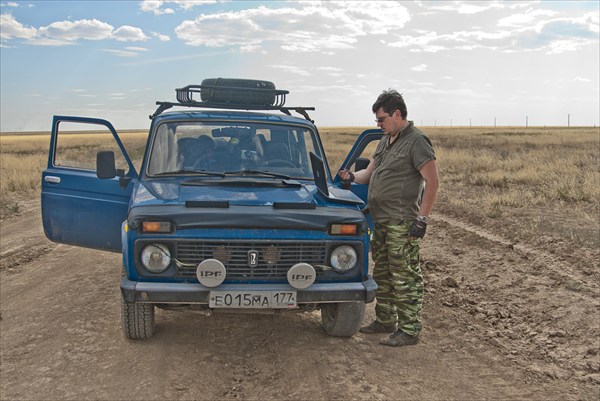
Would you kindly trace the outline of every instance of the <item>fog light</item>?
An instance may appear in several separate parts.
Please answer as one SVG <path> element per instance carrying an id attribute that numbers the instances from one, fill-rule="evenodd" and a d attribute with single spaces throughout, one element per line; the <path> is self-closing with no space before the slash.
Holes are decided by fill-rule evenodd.
<path id="1" fill-rule="evenodd" d="M 344 272 L 348 271 L 352 269 L 356 266 L 357 260 L 357 256 L 356 252 L 353 247 L 346 245 L 335 248 L 331 255 L 330 261 L 332 266 L 336 271 L 340 272 Z"/>
<path id="2" fill-rule="evenodd" d="M 293 287 L 297 289 L 304 289 L 308 287 L 314 283 L 316 278 L 316 272 L 314 268 L 310 265 L 306 263 L 298 263 L 293 266 L 289 269 L 287 273 L 287 277 L 289 284 Z"/>
<path id="3" fill-rule="evenodd" d="M 201 262 L 198 266 L 196 271 L 196 275 L 199 282 L 206 287 L 211 288 L 216 287 L 223 283 L 226 277 L 226 271 L 225 267 L 221 261 L 214 259 L 208 259 Z"/>
<path id="4" fill-rule="evenodd" d="M 168 247 L 162 244 L 152 244 L 145 247 L 142 252 L 141 257 L 141 261 L 144 267 L 149 271 L 153 273 L 161 273 L 165 271 L 170 264 L 171 260 L 171 256 Z"/>

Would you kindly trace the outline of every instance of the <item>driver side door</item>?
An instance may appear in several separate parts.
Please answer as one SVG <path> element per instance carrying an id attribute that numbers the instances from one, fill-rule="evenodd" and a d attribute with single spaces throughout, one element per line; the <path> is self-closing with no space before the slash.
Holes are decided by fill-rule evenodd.
<path id="1" fill-rule="evenodd" d="M 48 239 L 55 242 L 117 252 L 121 252 L 121 225 L 126 218 L 133 187 L 138 175 L 120 139 L 111 123 L 100 119 L 62 116 L 54 116 L 49 151 L 48 165 L 42 174 L 41 208 L 44 231 Z M 114 152 L 118 177 L 104 179 L 98 178 L 96 170 L 96 157 L 99 150 Z"/>

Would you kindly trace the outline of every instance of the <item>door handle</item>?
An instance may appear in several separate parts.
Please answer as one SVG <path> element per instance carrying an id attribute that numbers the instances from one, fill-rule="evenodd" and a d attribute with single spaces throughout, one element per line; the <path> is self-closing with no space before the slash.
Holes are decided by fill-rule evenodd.
<path id="1" fill-rule="evenodd" d="M 44 179 L 44 181 L 49 183 L 58 184 L 61 182 L 61 178 L 60 177 L 52 176 L 45 176 Z"/>

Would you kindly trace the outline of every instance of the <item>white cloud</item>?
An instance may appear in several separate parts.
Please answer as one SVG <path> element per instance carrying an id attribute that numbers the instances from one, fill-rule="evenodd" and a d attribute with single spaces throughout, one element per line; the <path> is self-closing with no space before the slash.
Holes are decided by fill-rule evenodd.
<path id="1" fill-rule="evenodd" d="M 2 40 L 3 44 L 9 40 L 14 39 L 26 39 L 28 44 L 43 46 L 61 46 L 70 45 L 80 40 L 89 40 L 96 41 L 110 39 L 127 42 L 144 41 L 149 39 L 140 28 L 124 25 L 116 29 L 111 25 L 105 22 L 95 19 L 83 19 L 75 21 L 56 21 L 48 25 L 39 28 L 27 27 L 20 23 L 10 14 L 2 14 L 0 17 L 0 25 Z"/>
<path id="2" fill-rule="evenodd" d="M 252 53 L 257 51 L 261 49 L 261 48 L 259 45 L 255 44 L 247 44 L 249 45 L 244 45 L 240 47 L 240 51 L 243 53 Z"/>
<path id="3" fill-rule="evenodd" d="M 562 40 L 556 40 L 550 43 L 546 48 L 548 54 L 556 54 L 560 53 L 576 51 L 587 45 L 589 41 L 578 39 L 564 39 Z"/>
<path id="4" fill-rule="evenodd" d="M 0 35 L 3 41 L 14 38 L 29 39 L 35 37 L 37 33 L 36 29 L 32 27 L 26 27 L 20 23 L 10 14 L 6 13 L 0 15 Z"/>
<path id="5" fill-rule="evenodd" d="M 557 82 L 575 83 L 579 82 L 584 83 L 592 82 L 591 81 L 590 79 L 578 76 L 574 78 L 564 79 L 558 80 Z M 546 83 L 551 84 L 556 83 L 555 81 L 546 81 Z"/>
<path id="6" fill-rule="evenodd" d="M 177 37 L 190 45 L 196 46 L 217 47 L 233 46 L 254 48 L 278 43 L 281 49 L 294 52 L 319 52 L 353 48 L 359 38 L 368 35 L 384 35 L 402 28 L 410 18 L 408 11 L 402 4 L 391 2 L 325 2 L 285 3 L 298 4 L 298 8 L 288 7 L 271 9 L 263 6 L 234 12 L 225 12 L 210 14 L 202 14 L 194 20 L 183 21 L 175 30 Z"/>
<path id="7" fill-rule="evenodd" d="M 398 39 L 389 40 L 387 44 L 392 47 L 405 48 L 412 52 L 468 51 L 479 49 L 485 49 L 507 53 L 526 52 L 537 50 L 552 54 L 576 51 L 588 45 L 598 45 L 598 13 L 589 13 L 577 18 L 559 17 L 556 11 L 540 9 L 528 9 L 524 12 L 497 19 L 496 26 L 490 25 L 485 28 L 474 28 L 470 30 L 457 30 L 443 33 L 435 31 L 415 30 L 415 35 L 404 33 L 397 35 Z"/>
<path id="8" fill-rule="evenodd" d="M 427 65 L 426 64 L 422 64 L 415 66 L 411 68 L 410 69 L 414 71 L 421 72 L 423 72 L 427 70 Z"/>
<path id="9" fill-rule="evenodd" d="M 156 15 L 169 14 L 174 14 L 175 10 L 169 7 L 163 8 L 164 4 L 175 4 L 180 8 L 186 10 L 193 8 L 193 7 L 216 3 L 216 0 L 165 0 L 167 1 L 159 0 L 143 0 L 140 4 L 140 9 L 144 12 L 151 12 Z"/>
<path id="10" fill-rule="evenodd" d="M 498 21 L 498 26 L 503 27 L 527 27 L 533 25 L 534 21 L 535 21 L 541 17 L 550 17 L 554 16 L 559 13 L 555 11 L 547 10 L 541 10 L 539 9 L 535 10 L 529 9 L 524 13 L 511 15 L 511 16 L 503 18 Z"/>
<path id="11" fill-rule="evenodd" d="M 144 0 L 140 4 L 140 9 L 144 12 L 151 12 L 156 15 L 167 14 L 173 14 L 174 10 L 169 8 L 161 9 L 162 5 L 163 5 L 164 1 Z"/>
<path id="12" fill-rule="evenodd" d="M 27 44 L 31 45 L 40 46 L 56 46 L 54 47 L 68 46 L 75 45 L 76 43 L 72 41 L 64 40 L 58 40 L 46 38 L 37 37 L 27 41 Z"/>
<path id="13" fill-rule="evenodd" d="M 120 27 L 112 32 L 112 38 L 118 41 L 145 41 L 149 39 L 143 32 L 140 28 L 125 25 Z"/>
<path id="14" fill-rule="evenodd" d="M 170 37 L 167 35 L 161 34 L 156 32 L 152 32 L 151 35 L 156 38 L 157 38 L 161 41 L 166 42 L 166 41 L 170 41 Z"/>
<path id="15" fill-rule="evenodd" d="M 455 12 L 461 14 L 470 15 L 482 13 L 491 10 L 514 9 L 527 7 L 538 2 L 534 1 L 520 1 L 516 2 L 494 1 L 442 1 L 418 1 L 419 6 L 428 11 Z"/>
<path id="16" fill-rule="evenodd" d="M 280 70 L 297 75 L 304 76 L 311 76 L 312 74 L 308 71 L 305 69 L 296 66 L 286 65 L 273 65 L 270 67 L 276 69 Z"/>
<path id="17" fill-rule="evenodd" d="M 143 47 L 127 46 L 129 47 L 125 47 L 126 50 L 138 52 L 143 52 L 148 51 L 148 49 Z"/>
<path id="18" fill-rule="evenodd" d="M 70 21 L 62 21 L 54 22 L 45 27 L 40 27 L 38 31 L 43 36 L 50 39 L 59 40 L 75 41 L 79 39 L 94 40 L 100 40 L 110 38 L 113 31 L 113 27 L 106 23 L 93 18 L 92 20 L 85 19 L 72 22 Z"/>
<path id="19" fill-rule="evenodd" d="M 437 52 L 447 50 L 471 50 L 482 47 L 495 48 L 501 47 L 504 42 L 511 38 L 511 33 L 507 31 L 503 31 L 495 33 L 484 32 L 477 30 L 475 31 L 459 31 L 446 34 L 441 34 L 431 31 L 430 32 L 420 31 L 417 36 L 402 35 L 400 40 L 388 43 L 389 46 L 401 48 L 409 48 L 413 51 L 428 52 Z"/>
<path id="20" fill-rule="evenodd" d="M 111 49 L 102 49 L 102 51 L 114 54 L 115 55 L 121 57 L 135 57 L 139 55 L 138 51 L 127 50 Z"/>

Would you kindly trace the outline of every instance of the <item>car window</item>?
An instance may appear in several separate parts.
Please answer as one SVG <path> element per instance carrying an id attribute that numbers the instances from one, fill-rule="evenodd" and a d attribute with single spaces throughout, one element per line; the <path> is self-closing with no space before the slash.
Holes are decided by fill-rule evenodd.
<path id="1" fill-rule="evenodd" d="M 96 158 L 99 151 L 109 150 L 114 152 L 115 156 L 116 169 L 122 169 L 127 172 L 129 167 L 111 131 L 105 126 L 100 124 L 86 123 L 79 123 L 68 121 L 60 121 L 56 134 L 56 148 L 53 161 L 54 166 L 88 170 L 96 170 Z"/>
<path id="2" fill-rule="evenodd" d="M 313 179 L 309 156 L 310 151 L 320 154 L 314 132 L 304 127 L 268 124 L 259 124 L 178 122 L 161 124 L 157 127 L 152 143 L 147 172 L 151 176 L 171 173 L 218 172 L 235 172 L 243 170 L 257 170 L 283 174 L 297 178 Z"/>

